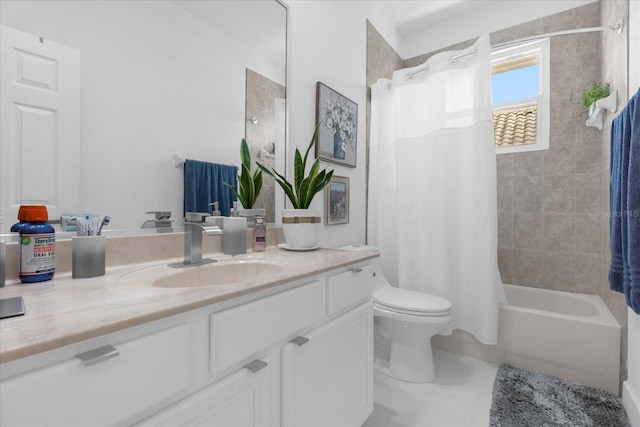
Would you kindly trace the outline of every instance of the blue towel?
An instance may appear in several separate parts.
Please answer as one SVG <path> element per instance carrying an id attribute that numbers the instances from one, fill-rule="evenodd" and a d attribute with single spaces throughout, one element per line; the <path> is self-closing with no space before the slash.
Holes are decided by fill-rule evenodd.
<path id="1" fill-rule="evenodd" d="M 219 164 L 186 159 L 184 166 L 184 212 L 206 212 L 213 213 L 213 207 L 208 204 L 218 201 L 222 216 L 229 216 L 233 201 L 237 201 L 235 195 L 221 182 L 226 182 L 237 188 L 237 178 L 238 170 L 236 166 L 223 165 Z"/>
<path id="2" fill-rule="evenodd" d="M 611 289 L 624 293 L 628 304 L 636 313 L 640 314 L 640 88 L 617 118 L 613 119 L 611 133 L 611 159 L 610 204 L 611 260 L 609 279 Z"/>

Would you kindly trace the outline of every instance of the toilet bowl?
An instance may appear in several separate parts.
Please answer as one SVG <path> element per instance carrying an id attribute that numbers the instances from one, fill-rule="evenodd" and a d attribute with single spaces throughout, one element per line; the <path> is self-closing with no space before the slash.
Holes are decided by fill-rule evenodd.
<path id="1" fill-rule="evenodd" d="M 376 370 L 397 379 L 410 382 L 432 382 L 435 378 L 435 372 L 431 342 L 432 337 L 443 330 L 452 321 L 452 303 L 446 299 L 422 292 L 393 287 L 387 282 L 378 263 L 373 262 L 375 268 L 373 302 L 375 332 L 374 349 Z M 376 247 L 368 246 L 353 245 L 341 248 L 347 250 L 358 250 L 377 251 Z"/>
<path id="2" fill-rule="evenodd" d="M 379 371 L 398 379 L 411 382 L 432 382 L 435 378 L 435 372 L 431 342 L 431 338 L 445 328 L 452 321 L 452 305 L 448 300 L 421 292 L 396 288 L 388 285 L 374 291 L 374 316 L 378 340 L 388 340 L 389 351 L 388 365 L 384 366 L 386 360 L 378 360 Z"/>

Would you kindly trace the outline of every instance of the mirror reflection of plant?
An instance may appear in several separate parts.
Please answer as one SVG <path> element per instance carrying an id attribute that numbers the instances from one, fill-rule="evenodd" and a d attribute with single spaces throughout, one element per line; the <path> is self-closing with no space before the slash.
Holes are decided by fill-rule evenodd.
<path id="1" fill-rule="evenodd" d="M 263 181 L 261 169 L 256 169 L 252 176 L 251 171 L 251 155 L 246 140 L 243 138 L 241 142 L 240 150 L 241 164 L 241 172 L 238 181 L 238 189 L 226 182 L 222 183 L 229 188 L 240 202 L 245 209 L 252 209 L 256 201 L 261 190 Z"/>
<path id="2" fill-rule="evenodd" d="M 284 176 L 273 169 L 270 170 L 260 163 L 256 162 L 257 166 L 264 172 L 270 176 L 272 176 L 285 192 L 291 203 L 294 209 L 308 209 L 315 195 L 326 187 L 329 183 L 333 174 L 333 170 L 327 172 L 326 169 L 319 170 L 320 161 L 317 157 L 312 165 L 308 175 L 305 176 L 306 165 L 309 153 L 311 149 L 317 142 L 320 122 L 316 127 L 310 143 L 303 158 L 298 148 L 296 148 L 294 159 L 294 181 L 292 185 Z"/>

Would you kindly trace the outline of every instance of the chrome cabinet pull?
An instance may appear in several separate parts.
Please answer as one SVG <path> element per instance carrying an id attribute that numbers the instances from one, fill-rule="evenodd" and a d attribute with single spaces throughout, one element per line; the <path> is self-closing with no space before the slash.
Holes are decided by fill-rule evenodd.
<path id="1" fill-rule="evenodd" d="M 118 356 L 119 354 L 119 350 L 111 345 L 107 345 L 85 352 L 75 355 L 84 363 L 85 367 L 87 367 Z"/>
<path id="2" fill-rule="evenodd" d="M 363 271 L 363 269 L 361 268 L 353 268 L 349 270 L 350 272 L 354 273 L 358 273 Z"/>
<path id="3" fill-rule="evenodd" d="M 265 362 L 259 359 L 257 359 L 243 366 L 243 368 L 247 369 L 253 373 L 255 373 L 268 366 L 267 362 Z"/>
<path id="4" fill-rule="evenodd" d="M 296 344 L 299 347 L 305 344 L 309 341 L 309 338 L 308 338 L 301 336 L 297 336 L 297 337 L 291 340 L 290 343 Z"/>

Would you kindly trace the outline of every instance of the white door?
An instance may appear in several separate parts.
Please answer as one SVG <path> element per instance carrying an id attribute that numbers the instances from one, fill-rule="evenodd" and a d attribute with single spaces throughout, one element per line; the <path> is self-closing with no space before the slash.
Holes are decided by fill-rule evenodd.
<path id="1" fill-rule="evenodd" d="M 283 376 L 282 427 L 360 427 L 373 411 L 373 323 L 372 304 L 368 302 L 306 335 L 302 339 L 285 345 L 283 349 Z"/>
<path id="2" fill-rule="evenodd" d="M 46 205 L 51 219 L 58 219 L 62 212 L 75 212 L 79 211 L 80 131 L 80 51 L 72 48 L 1 25 L 0 42 L 1 47 L 0 70 L 0 232 L 7 232 L 16 219 L 18 207 L 22 204 Z"/>

